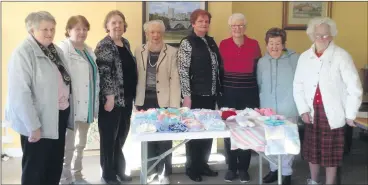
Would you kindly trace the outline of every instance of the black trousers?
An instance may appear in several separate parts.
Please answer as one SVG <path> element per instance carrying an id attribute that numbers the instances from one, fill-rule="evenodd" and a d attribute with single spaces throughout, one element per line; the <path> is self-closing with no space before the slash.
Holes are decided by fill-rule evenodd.
<path id="1" fill-rule="evenodd" d="M 148 147 L 148 158 L 152 158 L 160 155 L 172 148 L 172 142 L 171 140 L 169 141 L 152 141 L 147 143 Z M 159 162 L 153 171 L 151 171 L 149 175 L 153 174 L 155 171 L 159 175 L 169 176 L 172 172 L 172 154 L 169 154 L 163 159 Z M 146 110 L 150 108 L 160 108 L 159 104 L 158 103 L 156 91 L 146 91 L 145 94 L 144 106 L 137 106 L 137 110 Z M 155 161 L 149 161 L 147 166 L 149 167 L 152 166 Z"/>
<path id="2" fill-rule="evenodd" d="M 255 89 L 228 88 L 224 88 L 224 94 L 223 94 L 221 106 L 225 107 L 234 108 L 240 110 L 247 108 L 254 108 L 259 107 L 259 98 L 258 91 Z M 231 145 L 230 138 L 225 138 L 224 141 L 226 157 L 226 161 L 228 165 L 228 169 L 236 173 L 238 171 L 248 171 L 251 159 L 251 150 L 243 150 L 239 149 L 235 150 L 231 150 Z"/>
<path id="3" fill-rule="evenodd" d="M 349 126 L 350 125 L 345 125 L 344 132 L 345 140 L 344 151 L 344 155 L 348 155 L 350 152 L 352 146 L 353 132 L 353 127 Z"/>
<path id="4" fill-rule="evenodd" d="M 63 161 L 65 146 L 65 137 L 68 119 L 70 112 L 70 107 L 65 110 L 59 110 L 59 135 L 58 139 L 45 139 L 43 138 L 38 141 L 39 142 L 33 143 L 28 142 L 28 137 L 21 135 L 20 137 L 23 154 L 22 161 L 22 170 L 21 185 L 58 185 L 59 183 L 63 167 Z"/>
<path id="5" fill-rule="evenodd" d="M 130 124 L 130 119 L 132 111 L 132 98 L 125 98 L 125 107 L 117 107 L 115 106 L 111 112 L 107 112 L 104 108 L 104 103 L 100 102 L 98 123 L 100 138 L 100 162 L 103 173 L 102 172 L 102 177 L 106 180 L 116 180 L 116 176 L 125 174 L 126 163 L 124 155 L 122 149 L 126 140 L 127 136 L 129 132 Z"/>
<path id="6" fill-rule="evenodd" d="M 204 169 L 209 167 L 207 163 L 208 161 L 211 150 L 213 139 L 194 139 L 186 143 L 186 168 L 187 172 L 190 172 L 194 174 L 200 174 Z M 214 96 L 201 96 L 193 95 L 192 94 L 191 99 L 192 102 L 191 109 L 201 108 L 210 109 L 214 110 L 216 107 L 216 97 Z"/>

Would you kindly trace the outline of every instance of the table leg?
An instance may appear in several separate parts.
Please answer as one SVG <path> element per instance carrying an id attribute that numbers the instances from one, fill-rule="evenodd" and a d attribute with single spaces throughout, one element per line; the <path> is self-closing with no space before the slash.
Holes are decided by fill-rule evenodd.
<path id="1" fill-rule="evenodd" d="M 263 177 L 262 176 L 263 171 L 262 167 L 263 169 L 262 159 L 262 155 L 259 154 L 259 184 L 262 184 L 263 182 Z"/>
<path id="2" fill-rule="evenodd" d="M 156 165 L 168 155 L 170 154 L 175 150 L 186 143 L 190 141 L 190 139 L 187 139 L 185 140 L 176 146 L 163 153 L 158 156 L 151 158 L 147 159 L 147 162 L 151 161 L 156 160 L 149 168 L 147 167 L 148 168 L 147 173 L 150 173 L 156 166 Z"/>
<path id="3" fill-rule="evenodd" d="M 342 172 L 341 174 L 342 171 L 341 166 L 339 167 L 337 167 L 336 179 L 336 183 L 337 185 L 341 185 L 342 183 L 341 184 L 342 180 Z"/>
<path id="4" fill-rule="evenodd" d="M 281 155 L 278 155 L 278 184 L 281 185 L 282 185 L 282 166 Z"/>
<path id="5" fill-rule="evenodd" d="M 148 156 L 147 151 L 148 153 L 147 148 L 147 141 L 142 141 L 141 144 L 141 161 L 142 159 L 141 165 L 140 182 L 140 184 L 147 184 L 147 165 L 148 159 L 147 154 Z"/>

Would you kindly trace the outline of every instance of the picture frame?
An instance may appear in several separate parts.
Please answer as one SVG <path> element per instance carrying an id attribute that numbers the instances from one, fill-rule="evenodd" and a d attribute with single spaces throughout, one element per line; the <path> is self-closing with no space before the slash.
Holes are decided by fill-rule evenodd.
<path id="1" fill-rule="evenodd" d="M 143 21 L 142 19 L 143 24 L 148 21 L 152 20 L 157 19 L 163 20 L 166 29 L 164 37 L 164 42 L 172 46 L 177 47 L 179 46 L 180 42 L 183 38 L 187 36 L 192 29 L 192 25 L 190 23 L 190 15 L 194 10 L 199 8 L 204 10 L 208 10 L 208 1 L 185 1 L 173 2 L 169 1 L 165 2 L 150 1 L 146 1 L 142 3 L 143 7 L 143 12 L 142 10 L 143 16 Z M 144 30 L 142 32 L 142 40 L 143 44 L 146 43 L 146 36 Z"/>
<path id="2" fill-rule="evenodd" d="M 283 2 L 283 18 L 282 25 L 283 29 L 288 30 L 306 30 L 308 22 L 313 18 L 316 17 L 331 17 L 332 6 L 332 2 L 323 1 L 319 2 L 315 1 L 289 1 L 287 2 Z"/>

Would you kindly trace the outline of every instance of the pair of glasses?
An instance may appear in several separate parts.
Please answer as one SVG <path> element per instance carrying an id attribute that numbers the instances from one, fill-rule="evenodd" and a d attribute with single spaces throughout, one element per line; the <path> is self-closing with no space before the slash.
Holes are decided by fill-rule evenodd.
<path id="1" fill-rule="evenodd" d="M 237 28 L 245 28 L 245 25 L 230 25 L 230 27 L 234 29 Z"/>
<path id="2" fill-rule="evenodd" d="M 318 39 L 326 39 L 331 35 L 315 35 L 315 38 Z"/>

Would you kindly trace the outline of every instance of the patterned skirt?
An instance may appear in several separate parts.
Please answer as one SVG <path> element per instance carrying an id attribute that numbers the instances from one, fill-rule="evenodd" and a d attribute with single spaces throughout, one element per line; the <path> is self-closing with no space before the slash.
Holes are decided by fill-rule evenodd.
<path id="1" fill-rule="evenodd" d="M 305 124 L 304 140 L 302 152 L 304 159 L 313 164 L 319 164 L 324 167 L 336 167 L 341 165 L 343 157 L 344 149 L 344 127 L 333 129 L 330 128 L 323 105 L 314 105 L 314 110 L 315 112 L 314 117 L 313 124 Z"/>

